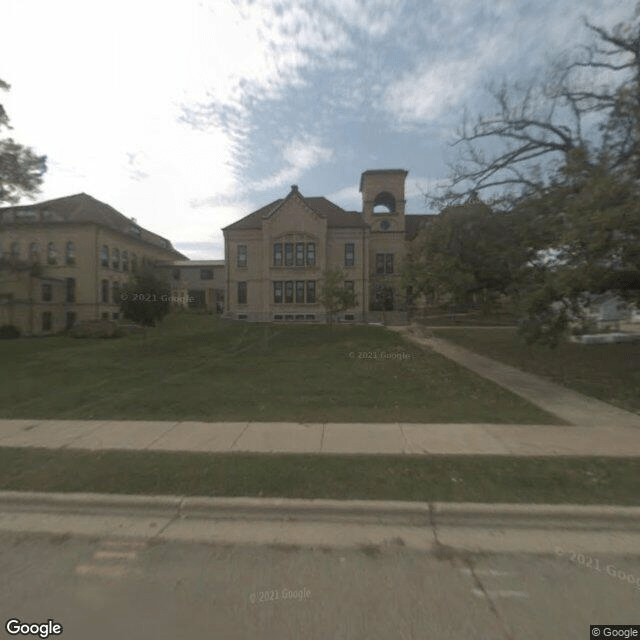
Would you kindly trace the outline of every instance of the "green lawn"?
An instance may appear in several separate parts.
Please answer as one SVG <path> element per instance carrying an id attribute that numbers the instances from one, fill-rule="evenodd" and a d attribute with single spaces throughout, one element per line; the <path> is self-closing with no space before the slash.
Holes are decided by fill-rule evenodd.
<path id="1" fill-rule="evenodd" d="M 476 352 L 529 372 L 544 376 L 567 387 L 633 412 L 640 413 L 640 343 L 585 345 L 567 342 L 561 344 L 554 350 L 541 346 L 528 346 L 519 339 L 515 329 L 485 329 L 469 330 L 448 328 L 432 330 L 433 335 L 444 338 Z"/>
<path id="2" fill-rule="evenodd" d="M 612 458 L 465 456 L 340 456 L 188 453 L 111 451 L 99 452 L 21 448 L 0 448 L 0 490 L 115 493 L 124 494 L 274 497 L 504 503 L 552 503 L 640 505 L 640 458 Z"/>
<path id="3" fill-rule="evenodd" d="M 479 422 L 541 424 L 563 424 L 560 420 L 444 358 L 404 341 L 398 334 L 375 326 L 259 325 L 226 323 L 208 315 L 177 314 L 167 317 L 161 326 L 150 330 L 145 340 L 139 335 L 116 339 L 80 339 L 57 337 L 0 341 L 0 418 L 83 419 L 145 419 L 218 421 L 427 422 Z M 359 354 L 407 354 L 402 359 L 360 358 Z"/>

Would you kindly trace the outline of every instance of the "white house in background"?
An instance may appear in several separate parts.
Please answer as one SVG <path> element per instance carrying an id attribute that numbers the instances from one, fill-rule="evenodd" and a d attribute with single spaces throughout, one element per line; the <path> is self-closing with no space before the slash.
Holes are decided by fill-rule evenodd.
<path id="1" fill-rule="evenodd" d="M 593 294 L 590 297 L 589 306 L 583 307 L 587 319 L 595 322 L 598 328 L 605 328 L 608 326 L 612 328 L 632 330 L 640 330 L 640 310 L 635 305 L 627 303 L 623 299 L 611 292 L 597 295 Z"/>

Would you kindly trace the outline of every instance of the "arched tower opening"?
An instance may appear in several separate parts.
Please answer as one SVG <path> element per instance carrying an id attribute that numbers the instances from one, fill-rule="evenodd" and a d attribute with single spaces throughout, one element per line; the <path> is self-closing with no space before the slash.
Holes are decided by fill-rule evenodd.
<path id="1" fill-rule="evenodd" d="M 387 191 L 381 191 L 375 198 L 373 202 L 373 214 L 394 214 L 396 211 L 396 201 L 394 196 Z"/>
<path id="2" fill-rule="evenodd" d="M 386 223 L 386 229 L 392 228 L 397 232 L 404 232 L 405 196 L 405 182 L 408 171 L 400 169 L 383 169 L 379 170 L 367 170 L 361 175 L 360 190 L 362 194 L 362 209 L 365 221 L 371 225 L 372 229 L 381 230 L 381 220 L 387 219 L 392 224 Z"/>

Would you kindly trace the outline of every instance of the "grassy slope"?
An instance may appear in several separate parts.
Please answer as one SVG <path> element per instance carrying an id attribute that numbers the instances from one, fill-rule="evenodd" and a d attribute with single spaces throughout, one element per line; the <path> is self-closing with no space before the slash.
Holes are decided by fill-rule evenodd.
<path id="1" fill-rule="evenodd" d="M 107 341 L 60 337 L 0 341 L 0 418 L 136 419 L 195 420 L 213 421 L 256 420 L 269 421 L 430 422 L 560 423 L 556 419 L 521 399 L 440 356 L 404 342 L 397 334 L 375 326 L 265 326 L 224 323 L 211 316 L 181 314 L 168 317 L 160 327 L 150 330 L 146 339 L 136 335 Z M 357 358 L 360 352 L 407 353 L 412 357 L 402 360 Z"/>
<path id="2" fill-rule="evenodd" d="M 515 330 L 499 329 L 466 330 L 462 329 L 434 329 L 432 334 L 452 341 L 464 347 L 529 372 L 544 376 L 577 391 L 633 412 L 640 413 L 640 343 L 585 345 L 573 343 L 562 343 L 554 350 L 540 346 L 528 346 L 519 340 Z"/>

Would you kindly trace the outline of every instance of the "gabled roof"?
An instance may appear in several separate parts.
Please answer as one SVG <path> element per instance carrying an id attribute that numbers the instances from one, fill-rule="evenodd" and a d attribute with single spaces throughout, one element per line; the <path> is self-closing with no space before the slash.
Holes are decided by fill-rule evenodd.
<path id="1" fill-rule="evenodd" d="M 361 214 L 354 212 L 348 212 L 324 197 L 304 197 L 297 191 L 297 186 L 293 185 L 291 191 L 286 198 L 276 200 L 233 223 L 224 228 L 223 231 L 232 230 L 261 229 L 263 219 L 271 215 L 295 194 L 303 201 L 305 205 L 327 221 L 327 226 L 331 228 L 363 228 L 367 226 Z"/>
<path id="2" fill-rule="evenodd" d="M 90 222 L 119 232 L 164 249 L 175 254 L 176 258 L 187 259 L 184 255 L 173 248 L 170 241 L 141 227 L 109 205 L 102 202 L 85 193 L 77 194 L 33 204 L 7 207 L 0 208 L 0 223 L 36 224 L 41 223 L 53 224 L 58 223 L 83 223 Z"/>

